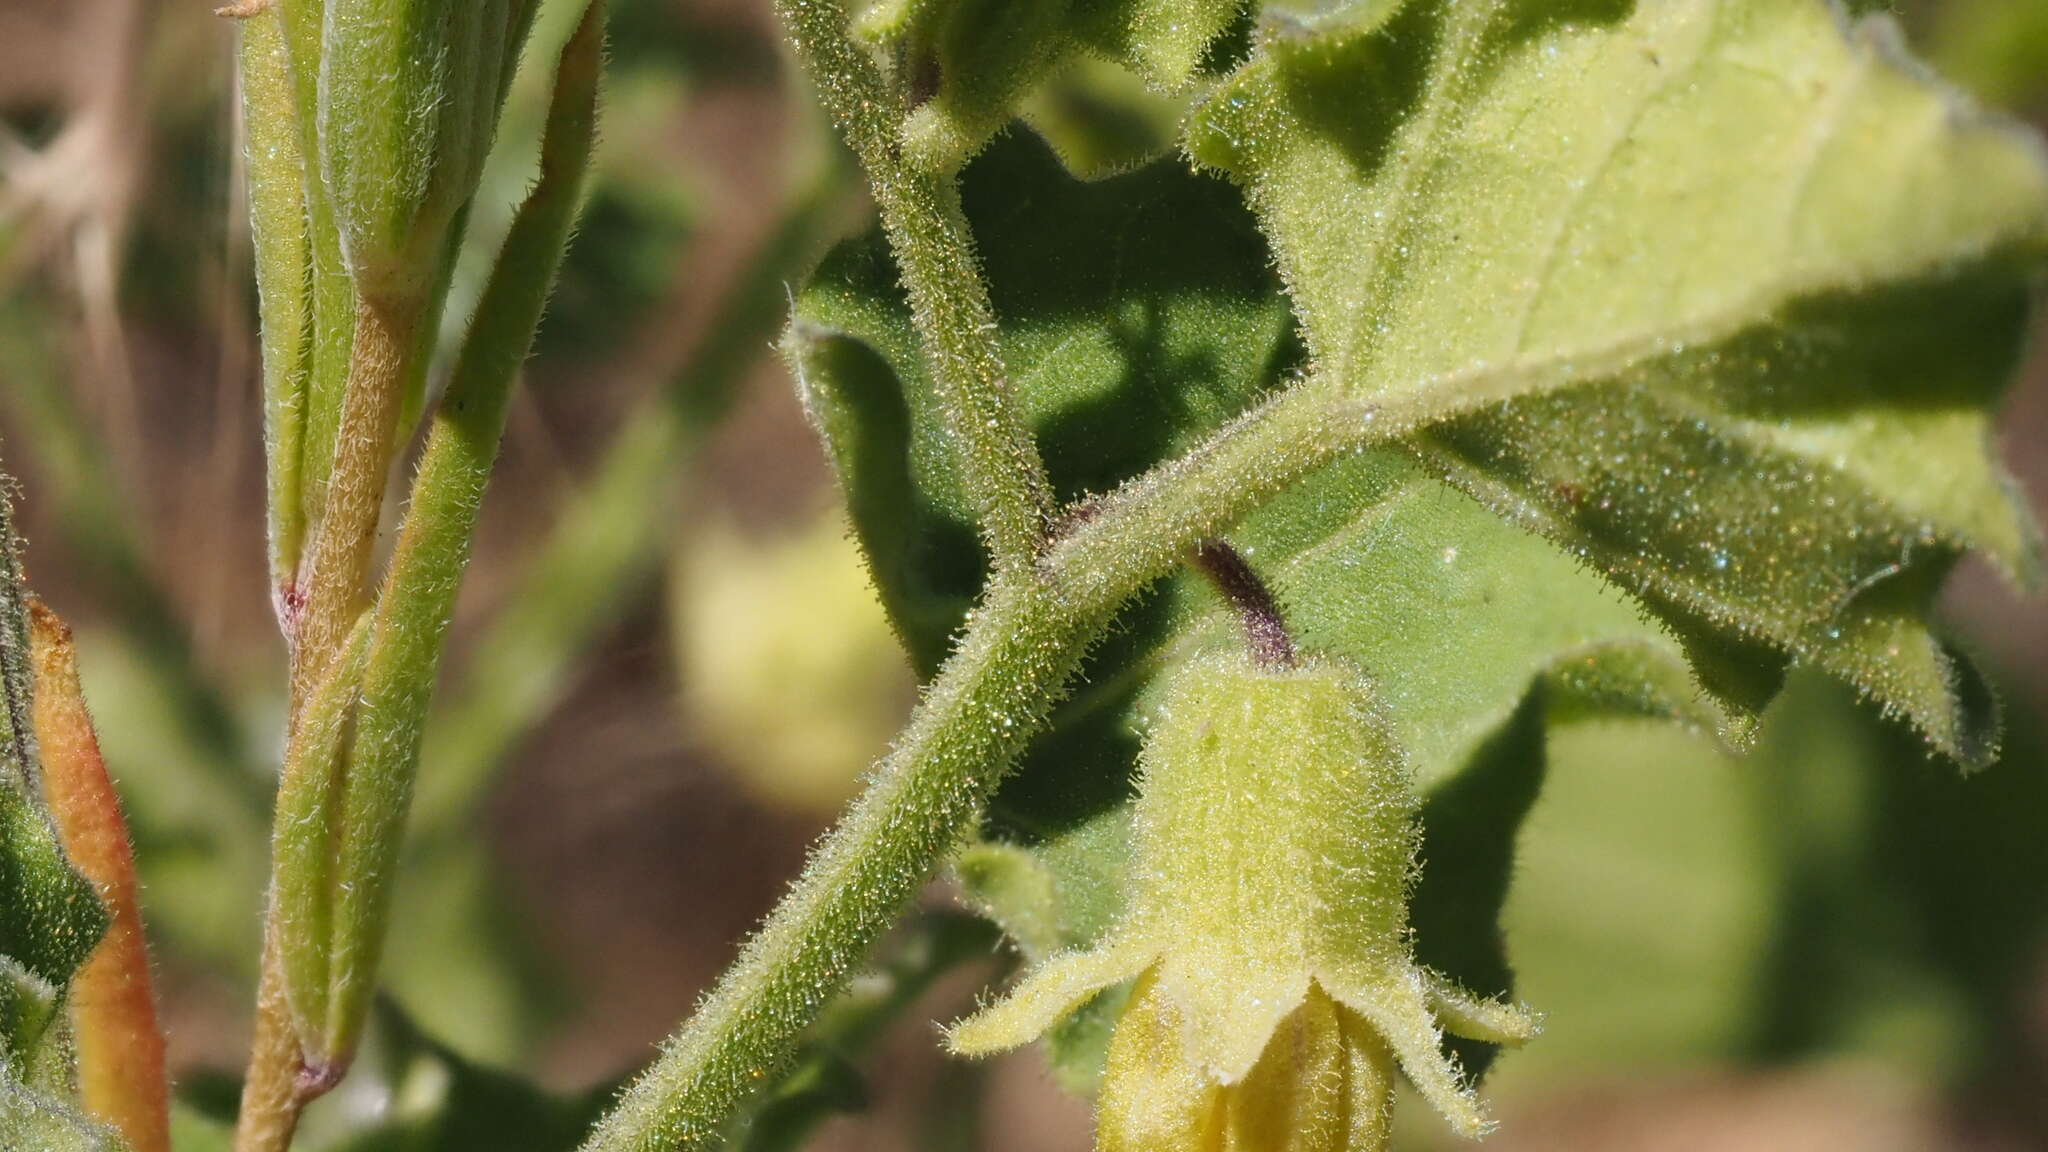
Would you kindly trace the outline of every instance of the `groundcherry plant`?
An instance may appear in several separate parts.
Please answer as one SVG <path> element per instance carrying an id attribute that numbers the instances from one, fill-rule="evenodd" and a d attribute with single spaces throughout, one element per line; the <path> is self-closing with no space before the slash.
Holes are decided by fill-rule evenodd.
<path id="1" fill-rule="evenodd" d="M 1661 719 L 1740 747 L 1794 666 L 1834 675 L 1961 772 L 1997 758 L 1996 699 L 1932 618 L 1945 575 L 1972 553 L 2023 585 L 2039 576 L 2037 529 L 1991 451 L 1992 414 L 2019 360 L 2048 243 L 2048 155 L 1913 60 L 1889 20 L 1816 0 L 776 0 L 786 38 L 865 178 L 879 220 L 794 285 L 782 352 L 831 463 L 876 590 L 925 688 L 912 716 L 808 867 L 700 1005 L 586 1137 L 586 1152 L 785 1147 L 835 1101 L 816 1090 L 815 1041 L 861 1037 L 990 932 L 920 913 L 875 984 L 847 985 L 932 877 L 1009 938 L 1023 973 L 944 1034 L 963 1060 L 1039 1041 L 1061 1085 L 1095 1099 L 1101 1149 L 1384 1150 L 1401 1080 L 1463 1137 L 1489 1130 L 1478 1082 L 1500 1050 L 1541 1041 L 1498 929 L 1519 825 L 1542 775 L 1546 723 L 1590 713 Z M 270 573 L 292 672 L 257 1020 L 235 1148 L 287 1149 L 303 1108 L 346 1076 L 368 1026 L 432 681 L 512 389 L 568 238 L 593 137 L 604 11 L 591 2 L 555 71 L 538 179 L 513 224 L 419 438 L 453 265 L 538 0 L 265 0 L 237 7 L 269 449 Z M 0 775 L 0 1145 L 163 1148 L 163 1079 L 125 845 L 57 624 L 29 602 L 4 531 L 6 716 Z M 374 548 L 399 456 L 423 442 L 383 571 Z M 1093 111 L 1045 94 L 1072 75 L 1114 79 Z M 1495 794 L 1473 782 L 1507 761 L 1531 784 Z"/>

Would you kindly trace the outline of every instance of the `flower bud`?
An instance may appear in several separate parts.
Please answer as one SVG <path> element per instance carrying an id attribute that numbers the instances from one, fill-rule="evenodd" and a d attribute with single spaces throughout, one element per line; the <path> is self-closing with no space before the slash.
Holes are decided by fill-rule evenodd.
<path id="1" fill-rule="evenodd" d="M 977 1055 L 1031 1040 L 1108 985 L 1138 976 L 1139 986 L 1116 1026 L 1103 1083 L 1099 1148 L 1368 1150 L 1383 1148 L 1395 1062 L 1461 1135 L 1476 1136 L 1486 1128 L 1476 1097 L 1442 1047 L 1443 1030 L 1493 1043 L 1518 1044 L 1533 1036 L 1537 1021 L 1523 1009 L 1473 997 L 1413 960 L 1407 912 L 1419 837 L 1416 802 L 1402 757 L 1364 676 L 1339 661 L 1312 659 L 1276 666 L 1237 650 L 1195 658 L 1178 674 L 1142 751 L 1131 898 L 1121 919 L 1092 951 L 1057 955 L 1035 969 L 1010 996 L 953 1029 L 954 1049 Z"/>
<path id="2" fill-rule="evenodd" d="M 534 0 L 327 0 L 319 88 L 320 165 L 331 192 L 347 265 L 361 295 L 374 300 L 419 300 L 431 295 L 451 257 L 457 223 L 475 191 L 495 132 L 502 101 L 533 16 Z"/>

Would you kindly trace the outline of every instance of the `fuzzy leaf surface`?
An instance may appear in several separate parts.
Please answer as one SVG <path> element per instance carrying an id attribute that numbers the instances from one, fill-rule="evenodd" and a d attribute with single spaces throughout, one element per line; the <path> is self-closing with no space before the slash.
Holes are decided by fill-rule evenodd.
<path id="1" fill-rule="evenodd" d="M 83 1114 L 81 1110 L 20 1080 L 5 1059 L 0 1061 L 0 1147 L 48 1152 L 125 1152 L 126 1144 L 109 1129 Z"/>
<path id="2" fill-rule="evenodd" d="M 1636 594 L 1686 639 L 1707 687 L 1752 704 L 1769 695 L 1771 652 L 1823 666 L 1908 720 L 1950 758 L 1981 765 L 1995 752 L 1995 718 L 1973 680 L 1923 624 L 1934 590 L 1959 553 L 1976 548 L 2015 575 L 2031 572 L 2035 531 L 1987 448 L 1991 407 L 2016 361 L 2027 318 L 2027 278 L 2048 234 L 2048 179 L 2035 141 L 1982 115 L 1906 61 L 1888 22 L 1849 25 L 1821 0 L 1554 3 L 1361 4 L 1306 28 L 1274 33 L 1196 117 L 1189 148 L 1243 183 L 1273 242 L 1322 382 L 1365 399 L 1416 398 L 1456 419 L 1421 446 L 1436 468 L 1505 516 L 1547 535 Z"/>

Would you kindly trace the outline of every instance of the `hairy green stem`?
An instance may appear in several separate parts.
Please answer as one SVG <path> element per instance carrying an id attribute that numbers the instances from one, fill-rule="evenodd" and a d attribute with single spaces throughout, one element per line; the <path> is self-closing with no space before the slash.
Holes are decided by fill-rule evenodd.
<path id="1" fill-rule="evenodd" d="M 897 260 L 967 492 L 975 505 L 982 534 L 998 571 L 1019 568 L 1041 552 L 1054 505 L 1045 468 L 1020 412 L 1004 371 L 994 315 L 952 174 L 919 167 L 905 159 L 900 132 L 902 105 L 870 55 L 850 36 L 841 0 L 778 0 L 777 6 L 791 38 L 818 87 L 821 100 L 861 161 Z"/>
<path id="2" fill-rule="evenodd" d="M 760 1098 L 735 1126 L 727 1152 L 798 1152 L 821 1124 L 866 1095 L 856 1065 L 939 980 L 960 967 L 998 956 L 1002 934 L 988 919 L 957 911 L 929 911 L 913 917 L 886 942 L 865 975 L 830 1005 L 804 1037 L 803 1055 L 777 1090 Z"/>
<path id="3" fill-rule="evenodd" d="M 1196 449 L 1071 516 L 1065 533 L 1045 544 L 1036 563 L 1005 566 L 1000 548 L 1005 501 L 1043 479 L 1028 467 L 997 478 L 1004 456 L 1000 439 L 961 451 L 999 561 L 981 605 L 867 791 L 819 847 L 810 865 L 690 1020 L 586 1144 L 586 1152 L 687 1152 L 716 1145 L 736 1108 L 787 1068 L 804 1027 L 843 984 L 896 912 L 978 818 L 982 802 L 1061 696 L 1082 658 L 1124 602 L 1180 564 L 1187 549 L 1341 456 L 1412 435 L 1420 427 L 1590 372 L 1619 371 L 1666 348 L 1668 338 L 1618 342 L 1593 358 L 1565 354 L 1469 368 L 1375 392 L 1368 401 L 1343 380 L 1314 376 L 1238 419 Z M 782 0 L 781 10 L 831 109 L 866 164 L 943 389 L 973 385 L 975 376 L 945 382 L 952 352 L 970 342 L 950 322 L 973 317 L 979 340 L 994 348 L 987 301 L 962 232 L 950 243 L 954 206 L 898 164 L 895 111 L 873 61 L 847 40 L 837 0 Z M 948 397 L 948 417 L 960 439 L 1003 431 L 1001 419 L 963 430 L 964 407 Z M 998 387 L 980 398 L 1008 401 Z"/>
<path id="4" fill-rule="evenodd" d="M 293 724 L 332 661 L 366 599 L 366 587 L 393 454 L 394 433 L 407 374 L 418 370 L 420 307 L 410 302 L 382 302 L 362 299 L 357 309 L 352 360 L 325 505 L 311 540 L 300 591 L 304 599 L 292 630 L 292 708 Z"/>
<path id="5" fill-rule="evenodd" d="M 481 504 L 495 462 L 517 369 L 526 357 L 565 250 L 592 146 L 605 4 L 594 0 L 564 53 L 542 148 L 540 179 L 512 224 L 433 423 L 413 487 L 412 506 L 379 598 L 364 671 L 359 715 L 340 802 L 329 960 L 333 993 L 325 1034 L 336 1052 L 350 1053 L 368 1009 L 383 942 L 396 865 L 418 760 L 423 726 L 460 577 L 468 561 Z"/>
<path id="6" fill-rule="evenodd" d="M 868 788 L 819 848 L 805 872 L 693 1017 L 585 1146 L 587 1152 L 682 1152 L 714 1146 L 733 1111 L 787 1067 L 803 1029 L 845 982 L 900 908 L 973 825 L 987 795 L 1060 697 L 1085 654 L 1124 601 L 1176 566 L 1187 549 L 1337 455 L 1412 430 L 1416 419 L 1397 420 L 1337 396 L 1312 382 L 1288 392 L 1184 458 L 1108 498 L 1097 513 L 1052 546 L 1039 563 L 995 579 L 966 633 Z"/>
<path id="7" fill-rule="evenodd" d="M 820 848 L 802 877 L 685 1028 L 585 1145 L 592 1152 L 701 1149 L 716 1145 L 732 1112 L 754 1092 L 771 1085 L 792 1059 L 800 1033 L 847 980 L 902 906 L 974 819 L 995 776 L 989 766 L 1009 763 L 1079 661 L 1088 630 L 1057 609 L 1046 586 L 1029 573 L 998 582 L 974 631 L 941 673 L 897 753 L 883 762 L 867 790 Z"/>

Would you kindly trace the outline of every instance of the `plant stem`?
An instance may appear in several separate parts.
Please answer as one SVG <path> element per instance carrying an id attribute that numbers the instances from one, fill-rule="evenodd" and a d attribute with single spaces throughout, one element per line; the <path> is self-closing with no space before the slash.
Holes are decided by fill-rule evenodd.
<path id="1" fill-rule="evenodd" d="M 266 928 L 249 1064 L 242 1090 L 232 1152 L 285 1152 L 290 1146 L 304 1102 L 300 1097 L 299 1082 L 304 1065 L 289 1009 L 274 924 Z"/>
<path id="2" fill-rule="evenodd" d="M 1197 542 L 1191 556 L 1191 564 L 1203 573 L 1236 612 L 1249 649 L 1258 663 L 1269 669 L 1292 668 L 1296 661 L 1296 650 L 1282 613 L 1270 590 L 1258 574 L 1233 547 L 1219 537 Z"/>
<path id="3" fill-rule="evenodd" d="M 349 380 L 323 511 L 303 570 L 300 592 L 304 599 L 292 632 L 292 723 L 364 607 L 370 566 L 394 448 L 395 429 L 407 376 L 418 356 L 417 307 L 364 297 L 358 304 Z"/>
<path id="4" fill-rule="evenodd" d="M 850 36 L 841 0 L 778 0 L 777 6 L 791 38 L 818 87 L 821 100 L 859 158 L 874 195 L 901 272 L 965 487 L 976 507 L 983 536 L 997 571 L 1015 570 L 1039 555 L 1045 543 L 1054 503 L 1045 469 L 1005 376 L 993 311 L 952 175 L 918 167 L 906 161 L 901 144 L 901 105 L 874 61 Z"/>
<path id="5" fill-rule="evenodd" d="M 1042 562 L 994 581 L 959 646 L 941 670 L 893 753 L 879 765 L 873 783 L 819 848 L 805 872 L 688 1023 L 585 1145 L 586 1152 L 683 1152 L 715 1146 L 729 1117 L 750 1094 L 771 1084 L 792 1058 L 799 1034 L 855 969 L 898 910 L 977 819 L 986 796 L 1060 697 L 1082 658 L 1124 601 L 1177 565 L 1186 550 L 1338 454 L 1406 432 L 1416 421 L 1389 419 L 1311 382 L 1284 394 L 1178 462 L 1149 475 L 1105 501 L 1098 516 L 1051 546 Z"/>
<path id="6" fill-rule="evenodd" d="M 1124 602 L 1183 561 L 1186 552 L 1303 477 L 1344 455 L 1398 439 L 1426 425 L 1535 388 L 1575 368 L 1566 360 L 1479 368 L 1376 393 L 1377 407 L 1327 378 L 1311 377 L 1236 420 L 1190 453 L 1125 485 L 1055 540 L 1041 537 L 1047 482 L 1001 380 L 992 314 L 949 186 L 903 168 L 893 103 L 873 61 L 847 38 L 839 0 L 780 0 L 778 7 L 834 118 L 866 167 L 894 247 L 996 565 L 981 606 L 866 791 L 818 848 L 806 870 L 699 1008 L 584 1146 L 586 1152 L 692 1152 L 717 1145 L 736 1110 L 789 1066 L 802 1031 L 843 985 L 896 912 L 978 818 L 984 799 L 1066 690 L 1067 682 Z M 1623 344 L 1603 357 L 1619 367 L 1656 349 Z"/>
<path id="7" fill-rule="evenodd" d="M 867 950 L 979 811 L 994 766 L 1009 762 L 1085 649 L 1080 630 L 1048 600 L 1049 589 L 1029 575 L 996 585 L 978 626 L 933 684 L 928 703 L 914 717 L 900 753 L 885 760 L 865 793 L 820 848 L 796 885 L 680 1034 L 585 1146 L 594 1151 L 708 1148 L 717 1142 L 732 1111 L 752 1093 L 771 1084 L 792 1058 L 799 1035 L 859 964 Z"/>
<path id="8" fill-rule="evenodd" d="M 255 1035 L 236 1136 L 235 1152 L 280 1152 L 288 1148 L 302 1107 L 337 1084 L 353 1056 L 374 990 L 399 843 L 441 647 L 501 438 L 509 399 L 567 245 L 594 139 L 605 3 L 592 0 L 561 59 L 541 151 L 540 176 L 506 236 L 437 412 L 413 483 L 411 507 L 362 644 L 366 645 L 358 693 L 343 637 L 358 616 L 340 617 L 362 594 L 403 385 L 417 351 L 415 327 L 367 304 L 359 313 L 349 394 L 295 653 L 291 777 L 282 782 Z M 338 761 L 316 748 L 331 727 L 313 720 L 329 668 L 346 673 L 353 722 Z M 293 849 L 292 834 L 310 826 L 333 826 L 332 853 Z M 325 1018 L 297 1027 L 290 1003 L 299 992 Z M 302 773 L 339 770 L 333 787 L 316 796 Z M 289 964 L 294 956 L 320 955 L 322 965 Z M 316 892 L 329 903 L 326 917 L 316 915 Z M 322 984 L 302 990 L 292 986 L 296 977 Z"/>
<path id="9" fill-rule="evenodd" d="M 330 964 L 335 975 L 326 1036 L 340 1054 L 351 1052 L 368 1011 L 384 940 L 404 823 L 410 804 L 424 724 L 457 591 L 471 552 L 479 512 L 498 452 L 517 371 L 526 358 L 567 246 L 594 138 L 606 3 L 590 0 L 578 30 L 563 50 L 541 153 L 540 176 L 506 236 L 432 425 L 412 489 L 411 507 L 376 605 L 363 679 L 359 712 L 340 800 Z"/>

